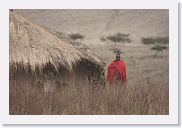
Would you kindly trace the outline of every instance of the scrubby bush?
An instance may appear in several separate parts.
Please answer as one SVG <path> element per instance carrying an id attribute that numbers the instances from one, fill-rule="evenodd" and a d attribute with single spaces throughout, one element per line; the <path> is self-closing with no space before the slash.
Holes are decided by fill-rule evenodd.
<path id="1" fill-rule="evenodd" d="M 156 51 L 155 55 L 153 56 L 156 57 L 157 57 L 157 56 L 159 52 L 163 52 L 163 50 L 169 49 L 167 48 L 169 47 L 160 45 L 156 45 L 154 46 L 150 49 Z"/>
<path id="2" fill-rule="evenodd" d="M 169 42 L 169 38 L 167 37 L 159 37 L 153 38 L 155 37 L 150 37 L 146 38 L 142 38 L 142 43 L 147 45 L 152 44 L 168 44 Z"/>
<path id="3" fill-rule="evenodd" d="M 84 36 L 78 33 L 73 33 L 68 35 L 71 39 L 75 40 L 79 40 L 77 39 L 83 40 L 84 38 Z"/>

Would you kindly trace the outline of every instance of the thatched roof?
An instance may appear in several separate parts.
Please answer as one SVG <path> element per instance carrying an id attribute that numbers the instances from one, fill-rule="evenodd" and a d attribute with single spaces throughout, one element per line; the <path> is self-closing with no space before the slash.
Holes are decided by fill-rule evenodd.
<path id="1" fill-rule="evenodd" d="M 59 38 L 66 43 L 69 43 L 70 44 L 76 48 L 85 55 L 91 59 L 89 60 L 95 63 L 95 61 L 99 61 L 94 59 L 96 59 L 96 58 L 100 60 L 99 65 L 102 65 L 103 67 L 104 62 L 101 62 L 101 58 L 98 56 L 91 50 L 86 46 L 81 43 L 81 42 L 71 39 L 67 34 L 61 33 L 54 31 L 50 31 Z"/>
<path id="2" fill-rule="evenodd" d="M 101 67 L 103 64 L 102 60 L 96 55 L 91 51 L 89 49 L 85 49 L 82 45 L 73 43 L 70 39 L 66 37 L 64 39 L 64 35 L 60 36 L 46 28 L 37 25 L 20 15 L 15 12 L 10 11 L 9 33 L 10 37 L 10 66 L 12 66 L 17 69 L 19 65 L 23 66 L 24 69 L 29 68 L 33 71 L 37 69 L 42 70 L 47 64 L 51 64 L 53 66 L 54 70 L 58 71 L 59 68 L 62 67 L 70 71 L 73 70 L 73 67 L 82 61 L 86 61 L 89 63 L 91 63 Z"/>

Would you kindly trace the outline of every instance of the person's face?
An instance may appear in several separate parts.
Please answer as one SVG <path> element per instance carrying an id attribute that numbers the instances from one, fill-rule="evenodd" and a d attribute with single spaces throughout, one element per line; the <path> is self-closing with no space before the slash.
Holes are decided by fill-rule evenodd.
<path id="1" fill-rule="evenodd" d="M 116 55 L 116 61 L 120 61 L 120 55 Z"/>

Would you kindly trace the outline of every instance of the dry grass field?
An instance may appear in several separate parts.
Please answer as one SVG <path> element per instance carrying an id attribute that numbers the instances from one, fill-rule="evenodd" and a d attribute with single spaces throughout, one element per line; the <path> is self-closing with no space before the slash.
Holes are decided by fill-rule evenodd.
<path id="1" fill-rule="evenodd" d="M 130 82 L 127 87 L 111 87 L 107 86 L 104 88 L 99 88 L 92 90 L 90 86 L 86 85 L 82 86 L 75 86 L 63 88 L 61 87 L 55 87 L 52 83 L 51 85 L 52 91 L 46 92 L 44 91 L 44 87 L 33 82 L 27 82 L 26 78 L 18 81 L 11 81 L 10 86 L 10 114 L 17 115 L 25 114 L 26 115 L 43 115 L 41 114 L 50 115 L 55 115 L 59 114 L 68 115 L 72 114 L 77 115 L 93 115 L 91 114 L 98 115 L 118 115 L 122 114 L 127 115 L 133 114 L 142 115 L 149 115 L 147 114 L 157 115 L 168 114 L 169 110 L 168 105 L 168 84 L 164 85 L 163 83 L 157 82 L 151 82 L 150 79 L 144 81 L 140 83 L 134 83 Z"/>
<path id="2" fill-rule="evenodd" d="M 130 33 L 132 42 L 128 44 L 120 44 L 116 46 L 122 50 L 124 54 L 121 54 L 121 58 L 125 61 L 127 69 L 127 75 L 128 83 L 126 87 L 110 87 L 106 84 L 104 87 L 92 88 L 87 84 L 80 82 L 79 86 L 68 86 L 64 87 L 56 86 L 54 81 L 53 84 L 47 80 L 43 81 L 40 83 L 30 77 L 28 78 L 10 79 L 10 109 L 9 113 L 14 115 L 43 115 L 41 114 L 50 115 L 109 115 L 164 115 L 169 114 L 169 54 L 168 49 L 160 53 L 157 57 L 152 57 L 156 52 L 149 49 L 152 47 L 141 43 L 141 37 L 168 37 L 168 10 L 96 10 L 81 10 L 77 11 L 73 10 L 66 10 L 62 11 L 58 10 L 18 10 L 16 11 L 29 18 L 38 24 L 59 32 L 70 34 L 71 33 L 80 33 L 85 36 L 83 43 L 93 51 L 102 57 L 105 64 L 105 77 L 106 75 L 108 66 L 115 58 L 115 54 L 110 50 L 113 46 L 111 42 L 104 42 L 99 39 L 102 35 L 106 36 L 118 32 Z M 49 92 L 45 92 L 44 84 L 50 84 Z"/>

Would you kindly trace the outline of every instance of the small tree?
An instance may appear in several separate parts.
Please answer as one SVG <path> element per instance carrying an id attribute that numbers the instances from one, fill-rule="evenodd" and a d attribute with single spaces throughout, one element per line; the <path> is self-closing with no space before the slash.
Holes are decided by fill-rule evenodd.
<path id="1" fill-rule="evenodd" d="M 153 38 L 142 38 L 142 43 L 147 45 L 154 44 L 155 43 L 155 39 Z"/>
<path id="2" fill-rule="evenodd" d="M 83 40 L 84 38 L 84 36 L 78 33 L 75 33 L 67 35 L 72 39 L 75 40 L 79 40 L 77 39 Z"/>
<path id="3" fill-rule="evenodd" d="M 158 37 L 154 38 L 150 37 L 148 38 L 142 38 L 142 43 L 147 45 L 154 44 L 168 44 L 169 42 L 169 38 L 167 37 Z"/>
<path id="4" fill-rule="evenodd" d="M 150 37 L 148 38 L 143 38 L 141 39 L 143 44 L 149 45 L 153 45 L 151 48 L 151 50 L 155 50 L 156 51 L 156 55 L 155 53 L 154 57 L 158 57 L 157 56 L 159 52 L 163 52 L 163 50 L 165 50 L 169 47 L 163 45 L 167 45 L 169 42 L 169 37 L 158 37 L 154 38 Z"/>
<path id="5" fill-rule="evenodd" d="M 130 37 L 129 39 L 129 34 L 125 34 L 117 33 L 116 34 L 108 36 L 107 39 L 114 43 L 115 47 L 116 45 L 116 44 L 121 42 L 123 43 L 127 42 L 128 43 L 132 42 L 131 41 Z"/>
<path id="6" fill-rule="evenodd" d="M 166 46 L 156 45 L 152 47 L 151 50 L 155 50 L 156 52 L 154 56 L 154 57 L 158 57 L 157 56 L 159 52 L 163 52 L 163 50 L 165 50 L 169 47 Z"/>
<path id="7" fill-rule="evenodd" d="M 169 42 L 169 37 L 158 37 L 155 39 L 156 43 L 164 44 L 168 44 Z"/>

